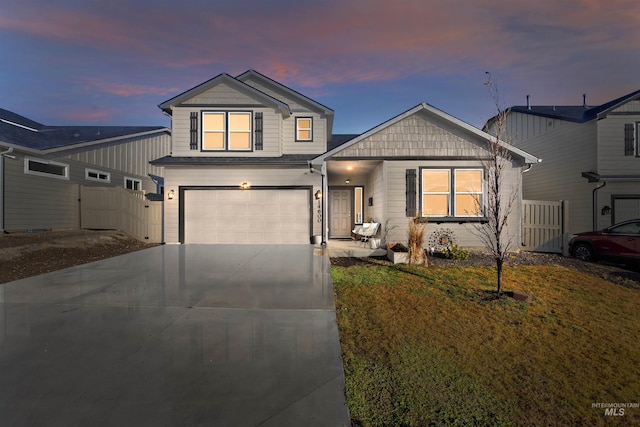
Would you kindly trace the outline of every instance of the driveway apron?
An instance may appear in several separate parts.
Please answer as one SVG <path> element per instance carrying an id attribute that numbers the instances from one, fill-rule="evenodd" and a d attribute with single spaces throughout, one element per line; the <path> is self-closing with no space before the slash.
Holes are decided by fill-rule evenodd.
<path id="1" fill-rule="evenodd" d="M 333 426 L 350 425 L 344 393 L 344 380 L 328 257 L 310 245 L 167 245 L 0 285 L 0 425 L 87 426 Z"/>

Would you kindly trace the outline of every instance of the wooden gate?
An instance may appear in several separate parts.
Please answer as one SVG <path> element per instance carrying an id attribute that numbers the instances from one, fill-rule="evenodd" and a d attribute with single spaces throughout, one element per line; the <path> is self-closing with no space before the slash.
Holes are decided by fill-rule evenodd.
<path id="1" fill-rule="evenodd" d="M 117 187 L 103 187 L 81 186 L 80 192 L 81 198 L 81 215 L 80 227 L 88 229 L 115 229 L 125 231 L 140 240 L 150 243 L 162 243 L 162 202 L 146 200 L 143 192 L 136 192 Z"/>
<path id="2" fill-rule="evenodd" d="M 522 244 L 521 249 L 528 251 L 556 253 L 566 253 L 565 242 L 565 231 L 568 227 L 568 201 L 549 201 L 523 200 Z"/>

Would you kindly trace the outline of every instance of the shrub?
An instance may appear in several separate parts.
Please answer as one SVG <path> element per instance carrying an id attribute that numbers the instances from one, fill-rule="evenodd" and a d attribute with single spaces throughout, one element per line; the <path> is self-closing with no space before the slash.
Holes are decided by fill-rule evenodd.
<path id="1" fill-rule="evenodd" d="M 448 247 L 444 249 L 443 253 L 446 258 L 456 260 L 466 260 L 469 256 L 469 251 L 466 250 L 459 247 L 455 244 L 453 244 Z"/>
<path id="2" fill-rule="evenodd" d="M 409 219 L 408 230 L 408 252 L 409 264 L 415 264 L 426 263 L 426 256 L 423 247 L 426 227 L 426 223 L 421 221 L 420 217 Z"/>

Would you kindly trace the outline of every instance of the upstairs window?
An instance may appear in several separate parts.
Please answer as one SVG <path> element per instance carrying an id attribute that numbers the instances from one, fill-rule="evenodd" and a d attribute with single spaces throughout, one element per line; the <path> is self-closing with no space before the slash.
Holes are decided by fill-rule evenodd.
<path id="1" fill-rule="evenodd" d="M 142 181 L 139 179 L 135 178 L 125 177 L 124 180 L 124 188 L 131 190 L 140 191 L 142 188 Z"/>
<path id="2" fill-rule="evenodd" d="M 313 141 L 313 117 L 297 117 L 296 120 L 296 142 L 300 142 Z"/>
<path id="3" fill-rule="evenodd" d="M 480 169 L 422 169 L 422 204 L 421 211 L 423 217 L 481 217 L 483 213 L 483 191 L 484 185 L 483 181 L 484 171 Z"/>
<path id="4" fill-rule="evenodd" d="M 202 112 L 202 150 L 207 151 L 250 151 L 252 148 L 252 116 L 251 112 Z"/>

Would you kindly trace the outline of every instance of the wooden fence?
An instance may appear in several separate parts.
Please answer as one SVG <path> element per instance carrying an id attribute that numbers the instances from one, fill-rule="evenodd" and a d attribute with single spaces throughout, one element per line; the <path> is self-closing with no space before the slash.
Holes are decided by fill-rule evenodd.
<path id="1" fill-rule="evenodd" d="M 80 224 L 81 228 L 90 229 L 116 229 L 124 231 L 142 241 L 150 243 L 162 243 L 162 202 L 146 200 L 143 192 L 127 190 L 119 187 L 105 187 L 81 186 L 80 191 L 81 207 Z"/>
<path id="2" fill-rule="evenodd" d="M 528 251 L 556 253 L 566 253 L 565 232 L 568 227 L 568 201 L 549 201 L 523 200 L 523 209 L 522 236 L 523 240 L 521 249 Z"/>

